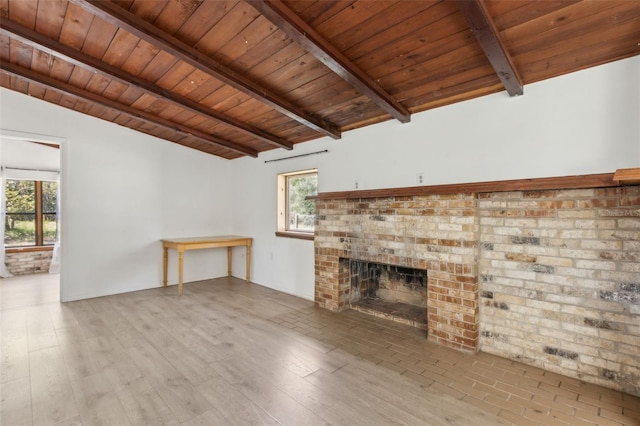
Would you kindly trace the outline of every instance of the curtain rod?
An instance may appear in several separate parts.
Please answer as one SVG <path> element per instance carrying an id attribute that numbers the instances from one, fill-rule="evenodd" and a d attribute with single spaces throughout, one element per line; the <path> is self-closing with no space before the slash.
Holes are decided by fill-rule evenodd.
<path id="1" fill-rule="evenodd" d="M 28 168 L 22 168 L 10 167 L 2 166 L 1 169 L 4 170 L 16 170 L 27 171 L 46 172 L 59 173 L 59 170 L 36 169 Z"/>
<path id="2" fill-rule="evenodd" d="M 327 150 L 324 150 L 320 151 L 303 154 L 287 157 L 277 159 L 269 160 L 265 160 L 264 163 L 267 163 L 281 161 L 296 158 L 313 155 L 317 154 L 326 153 L 329 151 Z"/>

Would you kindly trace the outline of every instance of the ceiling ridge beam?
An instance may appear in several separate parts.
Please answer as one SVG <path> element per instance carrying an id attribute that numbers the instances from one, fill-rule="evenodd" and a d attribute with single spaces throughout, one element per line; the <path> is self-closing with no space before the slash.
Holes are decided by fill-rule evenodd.
<path id="1" fill-rule="evenodd" d="M 134 86 L 151 95 L 198 114 L 204 115 L 224 124 L 232 127 L 245 134 L 268 143 L 272 145 L 290 150 L 293 148 L 293 144 L 259 129 L 204 106 L 194 101 L 179 96 L 153 83 L 83 53 L 47 37 L 28 28 L 9 20 L 0 20 L 0 34 L 5 34 L 27 45 L 52 55 L 68 62 L 129 86 Z"/>
<path id="2" fill-rule="evenodd" d="M 303 20 L 280 0 L 245 0 L 287 35 L 296 43 L 301 46 L 323 64 L 361 93 L 369 98 L 382 109 L 396 119 L 404 123 L 410 122 L 410 112 L 374 80 L 331 44 L 312 27 Z"/>
<path id="3" fill-rule="evenodd" d="M 140 120 L 166 129 L 180 134 L 198 139 L 210 145 L 215 145 L 235 152 L 245 156 L 258 157 L 257 151 L 237 144 L 233 142 L 210 135 L 200 130 L 179 124 L 147 112 L 123 104 L 50 77 L 17 65 L 2 61 L 0 64 L 0 69 L 7 74 L 15 76 L 46 87 L 101 106 L 115 110 L 131 118 Z"/>
<path id="4" fill-rule="evenodd" d="M 510 96 L 518 96 L 523 94 L 523 83 L 504 44 L 492 18 L 485 6 L 483 0 L 456 0 L 457 5 L 469 24 L 471 29 L 489 61 Z"/>
<path id="5" fill-rule="evenodd" d="M 336 126 L 306 112 L 287 100 L 223 65 L 213 59 L 135 15 L 123 8 L 109 1 L 91 0 L 70 0 L 70 2 L 80 6 L 96 16 L 134 35 L 182 61 L 267 105 L 279 112 L 317 132 L 339 140 L 342 134 Z"/>

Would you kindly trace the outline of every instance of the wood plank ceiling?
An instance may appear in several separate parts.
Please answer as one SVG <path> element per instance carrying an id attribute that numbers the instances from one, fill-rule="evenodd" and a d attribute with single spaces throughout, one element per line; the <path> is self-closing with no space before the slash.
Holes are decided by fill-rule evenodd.
<path id="1" fill-rule="evenodd" d="M 325 136 L 339 139 L 342 132 L 390 119 L 408 122 L 413 113 L 497 92 L 520 95 L 529 83 L 640 54 L 640 1 L 530 1 L 286 0 L 0 0 L 0 84 L 6 88 L 226 159 L 252 156 L 276 148 L 291 149 L 297 144 Z"/>

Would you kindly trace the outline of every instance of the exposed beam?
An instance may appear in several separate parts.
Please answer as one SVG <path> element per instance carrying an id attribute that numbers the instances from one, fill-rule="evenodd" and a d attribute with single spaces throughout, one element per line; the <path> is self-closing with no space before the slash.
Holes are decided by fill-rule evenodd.
<path id="1" fill-rule="evenodd" d="M 290 37 L 294 41 L 357 90 L 372 100 L 381 108 L 399 121 L 406 123 L 410 121 L 410 112 L 380 86 L 376 81 L 371 78 L 309 25 L 297 15 L 280 0 L 247 0 L 253 7 Z"/>
<path id="2" fill-rule="evenodd" d="M 27 141 L 29 142 L 40 145 L 56 149 L 59 149 L 60 147 L 60 145 L 48 143 L 41 142 Z"/>
<path id="3" fill-rule="evenodd" d="M 4 19 L 0 22 L 0 33 L 5 34 L 27 45 L 57 57 L 73 64 L 129 86 L 134 86 L 151 95 L 198 114 L 204 115 L 226 125 L 230 126 L 243 133 L 281 148 L 292 149 L 293 144 L 259 129 L 249 125 L 239 120 L 234 119 L 191 100 L 181 97 L 150 82 L 69 47 L 10 20 Z"/>
<path id="4" fill-rule="evenodd" d="M 312 115 L 302 110 L 290 102 L 211 58 L 140 18 L 114 3 L 109 1 L 91 0 L 71 0 L 69 1 L 84 8 L 101 19 L 121 28 L 201 71 L 266 104 L 290 118 L 318 132 L 336 139 L 341 138 L 341 132 L 336 126 Z"/>
<path id="5" fill-rule="evenodd" d="M 519 76 L 511 58 L 502 41 L 495 25 L 482 0 L 455 0 L 460 10 L 468 22 L 477 40 L 495 71 L 510 96 L 517 96 L 523 94 L 523 85 L 521 77 Z"/>
<path id="6" fill-rule="evenodd" d="M 149 123 L 183 135 L 192 137 L 210 145 L 215 145 L 233 151 L 242 155 L 257 157 L 257 151 L 244 147 L 233 142 L 212 136 L 199 130 L 182 125 L 141 110 L 136 109 L 85 90 L 17 65 L 2 61 L 0 64 L 0 69 L 6 73 L 72 96 L 105 107 L 113 109 L 131 118 L 137 119 Z"/>

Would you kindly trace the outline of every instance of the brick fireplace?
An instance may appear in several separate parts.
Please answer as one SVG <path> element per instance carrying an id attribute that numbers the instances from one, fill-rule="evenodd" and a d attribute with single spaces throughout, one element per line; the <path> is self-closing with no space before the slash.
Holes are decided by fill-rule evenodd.
<path id="1" fill-rule="evenodd" d="M 343 310 L 349 307 L 351 281 L 348 265 L 341 259 L 350 259 L 408 268 L 427 270 L 427 335 L 430 340 L 465 351 L 476 351 L 478 347 L 479 327 L 477 248 L 478 233 L 477 198 L 475 194 L 456 194 L 404 197 L 385 197 L 368 199 L 316 200 L 317 222 L 315 240 L 315 264 L 316 276 L 315 299 L 318 306 L 333 310 Z"/>
<path id="2" fill-rule="evenodd" d="M 315 267 L 315 304 L 335 312 L 351 308 L 351 260 L 427 271 L 426 337 L 431 341 L 466 352 L 483 351 L 640 396 L 640 214 L 640 185 L 616 186 L 610 174 L 561 178 L 320 194 L 316 200 Z"/>

